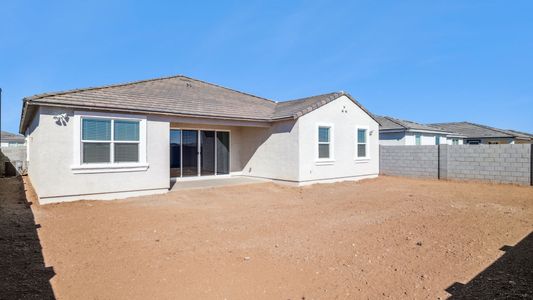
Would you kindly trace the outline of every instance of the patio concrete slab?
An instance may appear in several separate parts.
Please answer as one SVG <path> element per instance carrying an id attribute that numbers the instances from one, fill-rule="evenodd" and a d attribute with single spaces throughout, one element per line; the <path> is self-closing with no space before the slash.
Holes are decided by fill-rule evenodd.
<path id="1" fill-rule="evenodd" d="M 199 189 L 217 187 L 230 186 L 261 183 L 270 182 L 272 181 L 266 179 L 254 178 L 237 176 L 235 177 L 218 178 L 210 179 L 197 179 L 193 180 L 177 181 L 174 179 L 171 180 L 171 187 L 170 191 L 184 190 L 193 189 Z"/>

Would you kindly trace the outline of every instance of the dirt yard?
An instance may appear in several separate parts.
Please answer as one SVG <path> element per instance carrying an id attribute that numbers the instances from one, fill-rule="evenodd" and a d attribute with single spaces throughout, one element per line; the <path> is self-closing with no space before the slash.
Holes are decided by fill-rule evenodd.
<path id="1" fill-rule="evenodd" d="M 59 299 L 352 299 L 400 298 L 419 299 L 490 297 L 495 299 L 498 294 L 515 298 L 533 298 L 533 234 L 533 188 L 504 185 L 423 180 L 387 177 L 370 180 L 294 188 L 269 183 L 177 192 L 162 195 L 115 201 L 87 201 L 40 206 L 36 204 L 31 206 L 35 219 L 46 266 L 56 273 L 50 280 L 55 296 Z"/>

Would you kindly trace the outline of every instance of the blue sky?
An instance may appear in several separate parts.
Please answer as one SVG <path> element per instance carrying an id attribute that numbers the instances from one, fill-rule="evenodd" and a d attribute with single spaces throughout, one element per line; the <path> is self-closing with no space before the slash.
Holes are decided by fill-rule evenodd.
<path id="1" fill-rule="evenodd" d="M 425 123 L 468 120 L 498 127 L 533 132 L 533 1 L 242 1 L 210 2 L 188 1 L 15 1 L 2 1 L 0 31 L 0 86 L 3 90 L 2 130 L 18 131 L 22 97 L 33 94 L 181 74 L 280 101 L 339 90 L 348 91 L 372 112 Z"/>

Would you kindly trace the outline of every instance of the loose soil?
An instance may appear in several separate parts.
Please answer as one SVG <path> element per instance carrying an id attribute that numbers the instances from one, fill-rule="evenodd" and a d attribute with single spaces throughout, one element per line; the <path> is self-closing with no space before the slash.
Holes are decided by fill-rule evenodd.
<path id="1" fill-rule="evenodd" d="M 533 297 L 533 255 L 531 251 L 533 220 L 533 188 L 507 185 L 410 179 L 383 176 L 376 179 L 296 188 L 269 183 L 173 192 L 163 195 L 133 198 L 115 201 L 85 201 L 46 205 L 32 205 L 45 263 L 56 273 L 50 280 L 55 296 L 59 299 L 321 299 L 401 298 L 412 299 L 462 298 Z"/>

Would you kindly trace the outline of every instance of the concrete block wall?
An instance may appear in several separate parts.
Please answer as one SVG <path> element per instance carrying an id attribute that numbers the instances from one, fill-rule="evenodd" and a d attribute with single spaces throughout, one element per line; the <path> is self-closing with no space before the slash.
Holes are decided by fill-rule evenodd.
<path id="1" fill-rule="evenodd" d="M 438 178 L 438 146 L 434 145 L 428 145 L 426 146 L 380 146 L 380 174 L 400 176 L 424 177 L 429 178 Z"/>
<path id="2" fill-rule="evenodd" d="M 505 144 L 501 145 L 445 145 L 441 146 L 441 150 L 444 148 L 447 153 L 446 157 L 447 163 L 447 175 L 440 178 L 478 180 L 494 182 L 511 183 L 527 185 L 531 184 L 531 144 Z"/>
<path id="3" fill-rule="evenodd" d="M 19 164 L 23 170 L 27 170 L 27 164 L 26 147 L 20 146 L 15 147 L 4 147 L 0 148 L 0 176 L 5 176 L 5 163 L 8 162 L 12 164 L 15 168 Z"/>
<path id="4" fill-rule="evenodd" d="M 503 183 L 509 183 L 525 185 L 532 185 L 533 168 L 532 161 L 532 144 L 522 144 L 484 145 L 450 145 L 428 146 L 380 146 L 380 174 L 402 176 L 423 177 L 444 179 L 475 180 Z"/>

